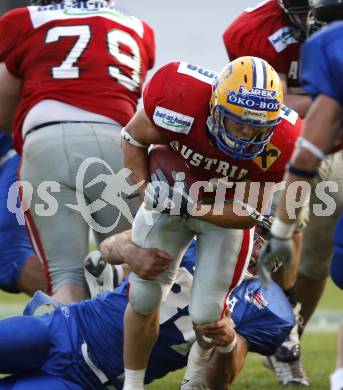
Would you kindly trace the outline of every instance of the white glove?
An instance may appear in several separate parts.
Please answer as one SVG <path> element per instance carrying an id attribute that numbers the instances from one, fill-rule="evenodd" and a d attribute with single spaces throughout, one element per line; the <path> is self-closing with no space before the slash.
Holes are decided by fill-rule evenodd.
<path id="1" fill-rule="evenodd" d="M 258 271 L 261 281 L 262 287 L 267 288 L 270 281 L 270 276 L 271 272 L 275 269 L 275 264 L 287 266 L 291 266 L 292 257 L 294 249 L 294 244 L 292 238 L 286 239 L 281 239 L 274 236 L 270 235 L 267 241 L 262 250 L 257 263 L 257 267 Z"/>
<path id="2" fill-rule="evenodd" d="M 145 208 L 149 210 L 155 210 L 162 213 L 166 213 L 172 215 L 176 215 L 188 217 L 195 203 L 195 201 L 190 197 L 188 188 L 185 183 L 176 181 L 173 187 L 170 186 L 164 173 L 159 168 L 151 176 L 151 181 L 147 186 L 145 190 L 144 200 Z"/>

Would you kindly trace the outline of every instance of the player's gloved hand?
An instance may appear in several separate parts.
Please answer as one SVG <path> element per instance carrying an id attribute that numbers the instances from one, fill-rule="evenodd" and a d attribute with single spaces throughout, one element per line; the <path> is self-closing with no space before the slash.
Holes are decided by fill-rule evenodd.
<path id="1" fill-rule="evenodd" d="M 167 213 L 171 215 L 189 216 L 192 209 L 196 202 L 190 197 L 188 188 L 183 181 L 176 181 L 173 187 L 170 186 L 167 179 L 161 169 L 157 169 L 156 172 L 151 175 L 151 181 L 147 186 L 145 190 L 144 200 L 145 208 L 149 210 L 155 210 L 162 213 Z"/>
<path id="2" fill-rule="evenodd" d="M 263 288 L 267 288 L 270 281 L 270 274 L 282 264 L 286 266 L 290 266 L 292 259 L 294 244 L 292 238 L 287 239 L 283 239 L 270 235 L 267 241 L 262 250 L 257 262 L 257 267 Z"/>

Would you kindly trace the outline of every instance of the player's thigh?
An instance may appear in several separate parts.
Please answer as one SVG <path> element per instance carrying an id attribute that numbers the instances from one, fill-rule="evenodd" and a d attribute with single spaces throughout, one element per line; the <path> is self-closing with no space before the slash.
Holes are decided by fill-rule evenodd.
<path id="1" fill-rule="evenodd" d="M 45 390 L 45 389 L 54 390 L 84 390 L 79 385 L 73 382 L 67 381 L 61 378 L 50 375 L 43 372 L 36 372 L 34 373 L 29 373 L 25 375 L 17 376 L 11 376 L 0 380 L 0 390 L 36 390 L 40 389 Z"/>
<path id="2" fill-rule="evenodd" d="M 154 280 L 147 280 L 139 278 L 134 272 L 130 273 L 130 303 L 136 311 L 142 314 L 148 314 L 160 305 L 168 293 L 174 281 L 182 258 L 186 250 L 194 235 L 187 225 L 188 223 L 186 219 L 179 217 L 174 217 L 164 214 L 148 212 L 141 206 L 134 220 L 132 238 L 136 244 L 145 248 L 156 248 L 167 252 L 173 259 L 166 271 L 162 273 Z"/>
<path id="3" fill-rule="evenodd" d="M 192 294 L 190 306 L 190 313 L 194 322 L 199 324 L 206 323 L 219 319 L 223 311 L 227 295 L 230 290 L 240 283 L 248 266 L 252 248 L 253 240 L 253 229 L 248 230 L 232 229 L 225 229 L 212 225 L 206 223 L 202 223 L 203 228 L 197 239 L 197 256 L 196 267 L 193 282 Z"/>
<path id="4" fill-rule="evenodd" d="M 21 316 L 13 317 L 0 321 L 0 373 L 17 373 L 37 369 L 47 360 L 50 349 L 53 345 L 49 332 L 50 316 L 48 315 L 43 317 Z"/>
<path id="5" fill-rule="evenodd" d="M 131 228 L 134 216 L 139 208 L 141 202 L 138 191 L 129 179 L 129 172 L 123 166 L 120 138 L 120 134 L 121 126 L 93 125 L 94 136 L 97 141 L 94 154 L 99 158 L 99 163 L 94 163 L 89 168 L 87 182 L 96 183 L 85 189 L 86 194 L 91 203 L 95 201 L 95 206 L 102 203 L 93 214 L 95 225 L 94 231 L 97 244 L 112 234 L 126 230 Z"/>
<path id="6" fill-rule="evenodd" d="M 73 176 L 70 163 L 71 159 L 65 137 L 65 130 L 62 125 L 57 126 L 51 126 L 30 134 L 25 142 L 20 174 L 20 178 L 29 182 L 33 191 L 23 190 L 23 199 L 25 204 L 30 207 L 26 214 L 26 220 L 35 251 L 47 268 L 49 278 L 52 282 L 54 292 L 64 281 L 84 286 L 83 266 L 82 261 L 88 252 L 88 235 L 89 227 L 82 214 L 82 206 L 78 205 L 75 177 Z"/>
<path id="7" fill-rule="evenodd" d="M 303 235 L 302 249 L 299 268 L 299 273 L 304 276 L 312 279 L 321 280 L 326 278 L 329 274 L 330 264 L 333 252 L 333 237 L 337 221 L 340 213 L 339 208 L 336 208 L 333 214 L 326 216 L 322 216 L 320 213 L 316 212 L 316 205 L 321 203 L 313 192 L 310 199 L 308 220 L 307 225 L 304 230 Z"/>

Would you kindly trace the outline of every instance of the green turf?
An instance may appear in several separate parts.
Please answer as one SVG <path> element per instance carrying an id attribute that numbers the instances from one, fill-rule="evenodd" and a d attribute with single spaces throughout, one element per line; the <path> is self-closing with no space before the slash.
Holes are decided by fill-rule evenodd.
<path id="1" fill-rule="evenodd" d="M 330 278 L 329 277 L 326 287 L 325 292 L 319 304 L 318 309 L 319 310 L 335 310 L 343 312 L 343 292 L 332 282 Z"/>
<path id="2" fill-rule="evenodd" d="M 336 333 L 305 333 L 302 344 L 303 356 L 304 364 L 311 383 L 310 390 L 324 390 L 329 388 L 329 384 L 328 380 L 330 373 L 334 370 L 336 347 Z M 232 388 L 235 390 L 271 390 L 286 389 L 283 387 L 279 386 L 273 374 L 262 366 L 261 359 L 258 355 L 250 354 L 246 367 Z M 343 293 L 329 281 L 324 295 L 319 306 L 319 310 L 324 311 L 342 311 Z M 183 369 L 167 376 L 167 377 L 148 386 L 148 390 L 177 390 L 183 375 Z M 24 304 L 27 299 L 24 295 L 8 294 L 0 292 L 0 308 L 2 302 L 15 305 Z"/>
<path id="3" fill-rule="evenodd" d="M 312 333 L 304 336 L 302 347 L 303 349 L 303 357 L 305 368 L 311 384 L 310 390 L 324 390 L 329 388 L 329 376 L 334 368 L 335 360 L 336 334 L 316 334 Z M 285 390 L 285 387 L 279 386 L 275 377 L 272 372 L 263 367 L 260 356 L 255 354 L 250 354 L 246 366 L 232 388 L 234 390 L 273 390 L 281 389 Z M 156 382 L 147 387 L 150 390 L 177 390 L 183 375 L 183 370 L 179 370 Z"/>

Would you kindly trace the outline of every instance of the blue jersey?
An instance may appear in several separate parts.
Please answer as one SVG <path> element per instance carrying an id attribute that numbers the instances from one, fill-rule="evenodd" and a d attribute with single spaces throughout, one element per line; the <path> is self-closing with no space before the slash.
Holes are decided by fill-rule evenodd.
<path id="1" fill-rule="evenodd" d="M 343 21 L 331 23 L 331 24 L 323 28 L 306 41 L 303 47 L 301 55 L 302 66 L 301 71 L 301 80 L 304 88 L 313 99 L 319 94 L 323 94 L 334 99 L 343 107 Z M 336 226 L 334 238 L 334 254 L 332 258 L 330 274 L 333 280 L 339 288 L 343 289 L 343 215 L 342 213 Z"/>
<path id="2" fill-rule="evenodd" d="M 250 351 L 270 356 L 282 343 L 288 335 L 294 324 L 294 316 L 288 301 L 279 287 L 273 282 L 267 290 L 261 287 L 260 281 L 256 278 L 250 278 L 245 281 L 231 293 L 227 303 L 233 320 L 236 326 L 235 330 L 248 341 Z M 74 306 L 77 310 L 79 325 L 93 357 L 93 362 L 104 371 L 116 388 L 122 388 L 117 381 L 123 379 L 122 343 L 123 329 L 123 314 L 126 308 L 128 291 L 128 284 L 126 280 L 118 289 L 94 300 L 90 303 Z M 188 309 L 194 268 L 194 263 L 183 263 L 177 279 L 166 301 L 161 308 L 161 320 L 160 335 L 153 349 L 146 375 L 146 384 L 186 365 L 187 361 L 186 357 L 195 338 Z M 94 334 L 98 334 L 102 331 L 106 338 L 94 338 Z M 117 360 L 109 361 L 108 356 L 116 356 Z M 113 343 L 116 339 L 121 342 Z"/>
<path id="3" fill-rule="evenodd" d="M 301 82 L 306 92 L 313 98 L 320 94 L 326 95 L 336 100 L 343 107 L 343 22 L 336 22 L 322 29 L 307 40 L 304 44 L 301 51 Z"/>
<path id="4" fill-rule="evenodd" d="M 17 195 L 17 189 L 9 193 L 10 187 L 16 182 L 20 159 L 16 152 L 11 147 L 11 138 L 6 136 L 0 132 L 0 151 L 4 153 L 0 157 L 0 288 L 10 292 L 17 292 L 17 282 L 29 257 L 34 255 L 34 253 L 25 226 L 18 223 L 16 215 L 8 210 L 8 200 L 12 206 L 19 209 L 20 205 Z"/>
<path id="5" fill-rule="evenodd" d="M 12 138 L 4 133 L 0 130 L 0 158 L 13 147 L 12 142 Z"/>
<path id="6" fill-rule="evenodd" d="M 0 372 L 17 372 L 12 368 L 19 364 L 22 370 L 26 365 L 33 371 L 34 355 L 43 350 L 37 358 L 37 368 L 51 379 L 52 376 L 75 383 L 85 389 L 95 390 L 102 388 L 98 379 L 86 365 L 81 353 L 81 346 L 86 342 L 91 362 L 102 371 L 117 390 L 123 387 L 123 316 L 127 304 L 128 284 L 126 280 L 115 290 L 91 300 L 59 308 L 52 313 L 41 317 L 34 317 L 32 326 L 27 323 L 23 326 L 14 326 L 22 317 L 12 319 L 6 324 L 0 321 Z M 258 279 L 250 278 L 231 292 L 227 302 L 238 333 L 245 337 L 249 345 L 249 350 L 266 354 L 272 354 L 288 335 L 294 323 L 293 313 L 287 299 L 277 285 L 272 283 L 268 290 L 263 290 Z M 175 283 L 166 301 L 161 307 L 160 328 L 160 335 L 153 349 L 146 375 L 146 384 L 172 371 L 186 366 L 188 353 L 195 338 L 188 309 L 194 270 L 194 246 L 183 260 Z M 22 343 L 16 347 L 16 340 L 25 339 L 25 335 L 21 336 L 17 333 L 28 333 L 31 341 L 33 352 L 28 346 L 25 351 L 28 356 L 26 364 Z M 16 334 L 11 338 L 13 328 L 17 329 Z M 10 349 L 13 362 L 8 358 Z M 18 364 L 18 354 L 22 358 Z M 45 333 L 49 335 L 46 341 Z M 40 322 L 34 325 L 35 320 Z M 1 334 L 5 335 L 3 341 Z M 40 364 L 43 358 L 44 364 Z"/>

